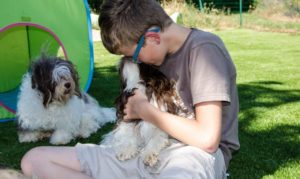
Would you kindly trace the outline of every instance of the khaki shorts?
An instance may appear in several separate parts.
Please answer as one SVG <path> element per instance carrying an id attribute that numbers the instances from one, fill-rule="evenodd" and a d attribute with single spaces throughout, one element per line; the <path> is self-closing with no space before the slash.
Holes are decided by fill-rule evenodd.
<path id="1" fill-rule="evenodd" d="M 154 179 L 158 178 L 169 179 L 201 179 L 205 178 L 212 179 L 226 178 L 226 169 L 222 152 L 219 148 L 215 153 L 211 154 L 207 153 L 200 149 L 195 147 L 189 146 L 179 143 L 175 143 L 162 151 L 159 156 L 159 163 L 153 168 L 145 166 L 142 159 L 138 156 L 132 159 L 123 162 L 118 160 L 115 156 L 115 152 L 110 148 L 98 145 L 90 144 L 82 144 L 78 143 L 76 147 L 77 156 L 81 166 L 82 171 L 96 179 L 126 179 L 124 178 L 133 179 Z"/>

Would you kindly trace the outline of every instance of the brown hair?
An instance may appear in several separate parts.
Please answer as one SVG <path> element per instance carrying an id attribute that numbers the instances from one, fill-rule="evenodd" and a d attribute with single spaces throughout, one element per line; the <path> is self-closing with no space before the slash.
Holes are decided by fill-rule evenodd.
<path id="1" fill-rule="evenodd" d="M 139 76 L 140 81 L 140 85 L 144 85 L 146 89 L 146 95 L 149 102 L 154 96 L 154 100 L 157 102 L 158 108 L 163 109 L 161 108 L 166 107 L 167 112 L 177 115 L 186 114 L 186 116 L 190 115 L 188 111 L 185 107 L 181 99 L 176 90 L 176 84 L 174 80 L 169 79 L 161 72 L 156 68 L 152 66 L 148 65 L 144 63 L 136 64 L 128 57 L 122 57 L 120 60 L 120 66 L 119 70 L 120 82 L 121 82 L 120 87 L 121 87 L 120 94 L 115 100 L 116 110 L 116 115 L 119 120 L 123 120 L 124 114 L 125 116 L 124 109 L 126 104 L 129 97 L 133 95 L 136 88 L 131 89 L 132 91 L 125 90 L 127 87 L 127 81 L 126 76 L 132 75 Z M 125 70 L 125 76 L 123 71 L 124 67 L 129 64 L 133 64 L 138 66 L 139 70 L 139 74 L 134 74 L 134 71 Z"/>
<path id="2" fill-rule="evenodd" d="M 112 53 L 119 53 L 118 49 L 122 46 L 129 46 L 133 45 L 138 42 L 138 40 L 146 31 L 146 30 L 152 26 L 158 26 L 163 31 L 165 27 L 168 27 L 172 22 L 171 18 L 168 16 L 159 3 L 154 0 L 105 0 L 102 5 L 100 11 L 99 21 L 99 25 L 101 29 L 101 36 L 103 44 L 108 51 Z"/>

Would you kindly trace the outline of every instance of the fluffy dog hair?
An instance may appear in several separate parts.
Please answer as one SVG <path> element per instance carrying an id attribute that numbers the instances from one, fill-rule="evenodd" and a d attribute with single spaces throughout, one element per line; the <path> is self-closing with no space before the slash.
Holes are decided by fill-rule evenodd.
<path id="1" fill-rule="evenodd" d="M 69 143 L 73 138 L 80 137 L 86 138 L 96 131 L 105 123 L 115 121 L 116 117 L 114 108 L 104 108 L 100 106 L 96 100 L 89 95 L 80 91 L 78 74 L 73 64 L 69 61 L 54 57 L 48 57 L 43 54 L 41 57 L 32 64 L 30 72 L 24 75 L 20 89 L 20 93 L 18 97 L 17 110 L 17 115 L 19 131 L 18 134 L 20 142 L 34 142 L 45 137 L 50 137 L 50 143 L 55 144 L 64 144 Z"/>
<path id="2" fill-rule="evenodd" d="M 133 94 L 133 90 L 137 89 L 145 93 L 151 104 L 163 111 L 189 118 L 194 118 L 193 113 L 188 112 L 176 91 L 175 82 L 169 79 L 154 67 L 144 64 L 136 64 L 132 62 L 130 58 L 124 57 L 121 59 L 119 72 L 121 79 L 121 94 L 116 100 L 117 115 L 118 121 L 116 128 L 111 132 L 105 136 L 102 142 L 103 145 L 110 146 L 115 150 L 117 158 L 122 161 L 129 159 L 140 154 L 143 160 L 145 165 L 152 167 L 156 165 L 158 161 L 158 155 L 160 151 L 169 145 L 171 141 L 169 135 L 150 123 L 142 120 L 137 120 L 133 122 L 123 122 L 124 112 L 124 108 L 128 98 Z"/>

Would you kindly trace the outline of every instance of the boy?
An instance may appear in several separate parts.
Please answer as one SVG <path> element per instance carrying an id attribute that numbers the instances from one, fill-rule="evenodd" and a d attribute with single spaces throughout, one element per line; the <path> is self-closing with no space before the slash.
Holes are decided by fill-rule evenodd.
<path id="1" fill-rule="evenodd" d="M 239 149 L 237 118 L 238 110 L 238 101 L 236 85 L 236 73 L 234 65 L 222 41 L 216 36 L 210 33 L 194 29 L 185 28 L 174 23 L 157 2 L 153 0 L 105 0 L 100 11 L 99 22 L 103 44 L 111 53 L 120 54 L 132 57 L 133 61 L 146 63 L 155 66 L 169 78 L 176 81 L 177 89 L 187 108 L 195 113 L 195 120 L 190 120 L 161 111 L 151 105 L 143 94 L 136 89 L 134 96 L 130 97 L 125 109 L 125 120 L 129 122 L 133 119 L 142 119 L 155 125 L 182 143 L 174 143 L 159 154 L 160 163 L 155 167 L 146 167 L 139 157 L 123 162 L 117 160 L 113 151 L 106 147 L 89 144 L 79 144 L 75 147 L 41 147 L 31 150 L 23 157 L 21 165 L 23 172 L 29 176 L 35 175 L 41 178 L 53 177 L 58 178 L 156 178 L 226 178 L 226 170 L 229 164 L 232 152 Z"/>

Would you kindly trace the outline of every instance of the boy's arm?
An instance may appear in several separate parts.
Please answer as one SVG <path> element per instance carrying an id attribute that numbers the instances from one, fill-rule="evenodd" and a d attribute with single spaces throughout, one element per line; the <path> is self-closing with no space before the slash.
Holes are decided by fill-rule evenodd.
<path id="1" fill-rule="evenodd" d="M 126 105 L 125 112 L 127 114 L 124 118 L 125 121 L 131 119 L 140 118 L 153 124 L 161 129 L 173 137 L 186 144 L 197 147 L 207 152 L 212 153 L 216 151 L 219 145 L 221 134 L 222 103 L 217 101 L 218 102 L 206 102 L 200 103 L 195 106 L 196 120 L 191 120 L 181 117 L 165 112 L 163 112 L 156 108 L 148 102 L 146 97 L 140 92 L 137 89 L 134 96 L 130 97 Z"/>

